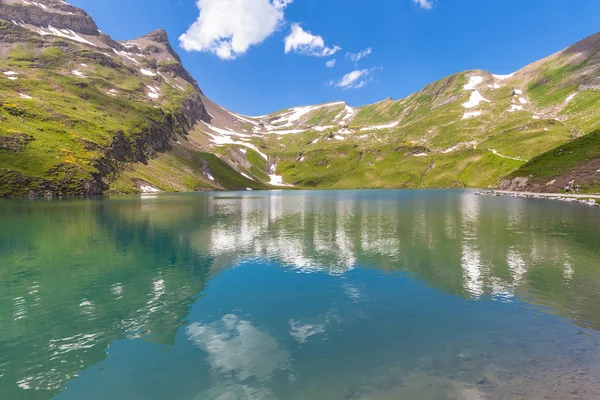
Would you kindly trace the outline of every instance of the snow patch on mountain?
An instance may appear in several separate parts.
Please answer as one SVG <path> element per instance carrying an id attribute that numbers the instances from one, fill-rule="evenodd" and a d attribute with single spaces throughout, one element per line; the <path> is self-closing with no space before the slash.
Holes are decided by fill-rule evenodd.
<path id="1" fill-rule="evenodd" d="M 140 189 L 142 192 L 143 193 L 156 193 L 160 192 L 160 190 L 152 186 L 148 185 L 142 185 L 141 184 Z"/>
<path id="2" fill-rule="evenodd" d="M 574 93 L 570 95 L 566 98 L 565 103 L 569 103 L 576 95 L 578 93 Z"/>
<path id="3" fill-rule="evenodd" d="M 523 110 L 523 106 L 515 105 L 517 104 L 512 104 L 508 110 L 508 112 L 513 112 Z"/>
<path id="4" fill-rule="evenodd" d="M 3 73 L 7 78 L 8 79 L 14 81 L 18 80 L 18 78 L 14 75 L 18 75 L 18 73 L 13 71 L 7 71 Z"/>
<path id="5" fill-rule="evenodd" d="M 468 109 L 473 108 L 479 105 L 482 101 L 486 102 L 490 102 L 490 101 L 486 99 L 480 94 L 478 90 L 474 90 L 471 94 L 469 101 L 465 103 L 463 103 L 463 107 L 467 108 Z"/>
<path id="6" fill-rule="evenodd" d="M 254 118 L 252 117 L 247 117 L 230 111 L 222 107 L 219 107 L 223 110 L 228 113 L 236 119 L 249 123 L 253 125 L 257 125 L 261 124 L 257 121 L 250 118 Z"/>
<path id="7" fill-rule="evenodd" d="M 473 112 L 465 112 L 462 119 L 467 119 L 479 116 L 483 113 L 480 111 L 475 111 Z"/>
<path id="8" fill-rule="evenodd" d="M 140 64 L 138 60 L 134 58 L 132 53 L 130 53 L 123 51 L 119 51 L 113 48 L 113 52 L 121 57 L 123 57 L 133 62 L 137 65 L 139 65 Z"/>
<path id="9" fill-rule="evenodd" d="M 441 152 L 444 154 L 445 154 L 455 151 L 458 147 L 459 146 L 454 146 L 450 148 L 443 151 Z"/>
<path id="10" fill-rule="evenodd" d="M 204 121 L 202 122 L 212 133 L 204 131 L 211 137 L 214 144 L 218 146 L 230 144 L 237 145 L 249 148 L 255 151 L 261 155 L 265 160 L 268 160 L 268 156 L 259 150 L 255 145 L 241 141 L 237 141 L 232 137 L 237 137 L 241 140 L 249 140 L 251 136 L 246 134 L 237 132 L 230 130 L 222 129 L 214 126 Z"/>
<path id="11" fill-rule="evenodd" d="M 320 132 L 322 132 L 331 129 L 332 129 L 336 126 L 315 126 L 310 129 Z"/>
<path id="12" fill-rule="evenodd" d="M 470 82 L 463 86 L 464 91 L 465 90 L 472 90 L 483 81 L 483 77 L 481 76 L 471 76 L 469 81 Z"/>
<path id="13" fill-rule="evenodd" d="M 60 37 L 64 38 L 81 43 L 87 44 L 92 46 L 97 47 L 95 44 L 87 40 L 72 30 L 68 29 L 57 29 L 48 24 L 47 32 L 42 28 L 37 28 L 38 33 L 43 36 L 47 35 L 51 35 Z"/>
<path id="14" fill-rule="evenodd" d="M 283 178 L 284 177 L 273 174 L 269 175 L 270 180 L 269 183 L 269 184 L 273 186 L 290 186 L 288 185 L 283 183 Z"/>
<path id="15" fill-rule="evenodd" d="M 379 125 L 378 125 L 362 128 L 361 127 L 360 131 L 366 131 L 377 130 L 388 129 L 393 128 L 399 125 L 401 121 L 396 121 L 389 124 Z"/>
<path id="16" fill-rule="evenodd" d="M 514 75 L 514 73 L 510 73 L 512 74 L 502 75 L 492 74 L 493 77 L 499 80 L 504 80 L 512 78 Z"/>
<path id="17" fill-rule="evenodd" d="M 334 121 L 339 121 L 338 124 L 344 126 L 342 125 L 347 125 L 347 124 L 354 115 L 355 112 L 353 108 L 346 104 L 345 108 L 334 118 Z"/>
<path id="18" fill-rule="evenodd" d="M 307 131 L 304 129 L 293 129 L 291 130 L 278 130 L 269 132 L 269 133 L 279 135 L 283 135 L 301 133 Z"/>
<path id="19" fill-rule="evenodd" d="M 150 91 L 147 95 L 151 98 L 154 99 L 158 99 L 160 96 L 160 88 L 152 86 L 147 85 L 147 86 Z"/>
<path id="20" fill-rule="evenodd" d="M 313 106 L 307 106 L 297 107 L 293 108 L 288 111 L 283 113 L 280 117 L 270 122 L 273 125 L 278 125 L 274 126 L 267 127 L 267 130 L 273 130 L 279 127 L 283 127 L 292 126 L 292 124 L 311 112 L 325 107 L 330 107 L 342 104 L 346 104 L 343 102 L 334 102 L 325 104 Z"/>
<path id="21" fill-rule="evenodd" d="M 497 151 L 494 149 L 488 149 L 494 154 L 502 158 L 514 160 L 519 161 L 526 161 L 521 159 L 520 158 L 516 158 L 507 156 L 501 154 Z"/>
<path id="22" fill-rule="evenodd" d="M 153 72 L 149 70 L 145 69 L 141 68 L 143 69 L 140 69 L 140 72 L 144 75 L 152 77 L 156 76 L 157 75 Z"/>

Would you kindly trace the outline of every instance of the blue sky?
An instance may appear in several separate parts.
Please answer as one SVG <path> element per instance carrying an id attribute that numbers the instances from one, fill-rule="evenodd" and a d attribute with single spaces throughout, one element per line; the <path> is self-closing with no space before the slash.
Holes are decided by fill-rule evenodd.
<path id="1" fill-rule="evenodd" d="M 582 0 L 244 0 L 69 0 L 71 4 L 86 9 L 102 30 L 118 40 L 132 39 L 160 27 L 168 31 L 172 45 L 181 56 L 185 66 L 198 81 L 205 94 L 224 107 L 248 115 L 261 115 L 292 106 L 342 100 L 355 107 L 388 98 L 402 98 L 430 83 L 453 73 L 470 69 L 482 69 L 499 74 L 509 73 L 599 31 L 600 1 Z M 371 48 L 370 53 L 357 61 L 357 54 Z M 335 67 L 325 66 L 335 58 Z"/>

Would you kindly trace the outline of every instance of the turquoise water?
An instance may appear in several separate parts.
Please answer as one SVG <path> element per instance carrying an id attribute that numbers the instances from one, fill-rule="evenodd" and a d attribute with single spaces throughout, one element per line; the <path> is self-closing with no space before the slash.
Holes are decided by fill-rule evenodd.
<path id="1" fill-rule="evenodd" d="M 442 190 L 380 191 L 263 192 L 166 195 L 87 200 L 50 201 L 0 200 L 0 399 L 199 399 L 600 399 L 600 212 L 596 208 L 542 200 L 478 197 L 467 191 Z"/>

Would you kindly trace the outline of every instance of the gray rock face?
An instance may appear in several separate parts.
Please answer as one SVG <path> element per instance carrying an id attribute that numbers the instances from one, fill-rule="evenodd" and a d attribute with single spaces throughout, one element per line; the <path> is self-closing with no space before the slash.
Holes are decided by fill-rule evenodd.
<path id="1" fill-rule="evenodd" d="M 507 190 L 514 191 L 523 190 L 528 185 L 529 181 L 530 180 L 526 177 L 518 177 L 511 180 L 512 179 L 505 179 L 500 185 L 500 189 L 503 190 Z"/>
<path id="2" fill-rule="evenodd" d="M 50 25 L 58 29 L 69 29 L 81 34 L 90 35 L 99 35 L 98 27 L 91 17 L 84 11 L 75 7 L 64 3 L 47 0 L 35 3 L 45 6 L 43 7 L 31 3 L 26 5 L 23 1 L 11 0 L 3 0 L 0 3 L 0 18 L 9 21 L 23 22 L 29 24 L 40 27 L 47 27 Z"/>

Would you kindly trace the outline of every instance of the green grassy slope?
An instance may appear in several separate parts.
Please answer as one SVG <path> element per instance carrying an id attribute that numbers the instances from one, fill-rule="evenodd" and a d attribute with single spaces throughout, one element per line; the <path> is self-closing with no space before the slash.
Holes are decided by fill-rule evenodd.
<path id="1" fill-rule="evenodd" d="M 139 192 L 140 185 L 149 184 L 162 191 L 178 191 L 259 188 L 264 186 L 244 178 L 221 160 L 193 146 L 182 147 L 176 143 L 185 139 L 194 122 L 202 112 L 202 104 L 198 97 L 199 90 L 184 72 L 175 54 L 168 53 L 169 49 L 151 45 L 133 61 L 92 46 L 49 35 L 42 37 L 20 26 L 0 20 L 0 42 L 6 45 L 0 53 L 0 190 L 0 196 L 24 196 L 30 194 L 94 194 L 104 192 Z M 161 55 L 170 59 L 167 64 L 156 60 Z M 156 99 L 149 96 L 153 91 L 160 93 Z"/>
<path id="2" fill-rule="evenodd" d="M 595 131 L 535 157 L 515 171 L 510 174 L 509 178 L 527 178 L 527 183 L 522 188 L 528 190 L 553 191 L 559 191 L 572 180 L 581 185 L 584 192 L 600 192 L 600 130 Z"/>

